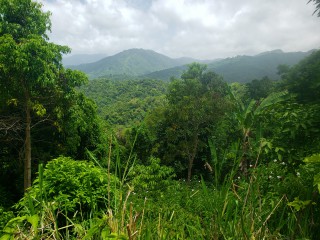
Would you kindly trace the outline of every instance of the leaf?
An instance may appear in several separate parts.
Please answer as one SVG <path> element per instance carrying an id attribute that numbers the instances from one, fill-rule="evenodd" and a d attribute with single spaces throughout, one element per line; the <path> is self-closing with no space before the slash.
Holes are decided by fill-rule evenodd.
<path id="1" fill-rule="evenodd" d="M 303 209 L 311 203 L 311 200 L 309 200 L 303 201 L 298 198 L 300 197 L 296 197 L 294 201 L 288 203 L 287 205 L 292 207 L 297 211 L 299 211 Z"/>
<path id="2" fill-rule="evenodd" d="M 15 238 L 11 235 L 9 234 L 5 234 L 1 236 L 0 239 L 1 240 L 10 240 Z"/>
<path id="3" fill-rule="evenodd" d="M 18 102 L 18 100 L 14 98 L 12 99 L 7 100 L 7 105 L 12 105 L 17 106 Z"/>
<path id="4" fill-rule="evenodd" d="M 257 114 L 261 113 L 264 109 L 277 103 L 287 100 L 290 96 L 288 95 L 288 91 L 283 91 L 281 92 L 275 92 L 270 94 L 267 98 L 263 99 L 259 106 L 258 106 L 256 110 L 256 114 Z"/>
<path id="5" fill-rule="evenodd" d="M 36 214 L 32 216 L 27 216 L 26 218 L 28 222 L 32 225 L 32 227 L 36 234 L 37 232 L 37 231 L 39 220 L 39 216 Z"/>
<path id="6" fill-rule="evenodd" d="M 26 216 L 22 216 L 20 217 L 16 217 L 10 220 L 7 224 L 7 226 L 8 226 L 16 222 L 21 222 L 25 220 L 26 218 Z"/>
<path id="7" fill-rule="evenodd" d="M 320 153 L 316 154 L 315 154 L 309 157 L 306 157 L 303 161 L 306 163 L 320 163 Z"/>
<path id="8" fill-rule="evenodd" d="M 36 115 L 41 117 L 45 115 L 46 114 L 46 110 L 42 104 L 37 103 L 33 105 L 32 108 L 34 112 L 35 110 Z"/>
<path id="9" fill-rule="evenodd" d="M 320 192 L 320 174 L 316 174 L 318 175 L 315 175 L 314 180 L 314 185 L 318 187 L 319 194 Z"/>

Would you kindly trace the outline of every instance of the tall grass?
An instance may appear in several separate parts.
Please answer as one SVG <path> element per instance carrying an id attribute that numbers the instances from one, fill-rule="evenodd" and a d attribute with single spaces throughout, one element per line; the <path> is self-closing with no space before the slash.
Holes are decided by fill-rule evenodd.
<path id="1" fill-rule="evenodd" d="M 92 153 L 88 152 L 89 158 L 107 175 L 108 181 L 105 190 L 107 192 L 104 206 L 98 205 L 91 201 L 89 212 L 85 212 L 81 205 L 78 211 L 72 212 L 66 206 L 51 202 L 46 198 L 51 190 L 45 187 L 43 165 L 39 166 L 38 178 L 32 188 L 38 188 L 41 193 L 36 196 L 31 194 L 26 196 L 23 202 L 24 209 L 18 217 L 11 219 L 3 230 L 1 239 L 137 239 L 260 239 L 293 239 L 297 238 L 314 239 L 315 234 L 310 226 L 311 221 L 318 221 L 319 217 L 314 215 L 319 210 L 314 206 L 306 204 L 304 208 L 297 211 L 289 198 L 287 194 L 266 187 L 269 183 L 266 174 L 265 165 L 260 165 L 259 161 L 262 145 L 258 148 L 255 164 L 250 170 L 249 178 L 245 178 L 239 171 L 239 166 L 241 158 L 240 142 L 235 143 L 219 158 L 216 150 L 211 143 L 211 150 L 214 182 L 207 182 L 201 177 L 187 185 L 184 181 L 171 180 L 165 189 L 154 189 L 152 193 L 144 191 L 132 182 L 129 177 L 130 173 L 135 167 L 135 158 L 132 151 L 125 162 L 120 157 L 120 150 L 115 138 L 110 138 L 108 149 L 109 155 L 104 168 Z M 115 176 L 119 181 L 111 181 Z M 94 190 L 89 196 L 93 199 Z M 112 160 L 116 164 L 111 167 Z M 279 186 L 282 184 L 279 179 Z"/>

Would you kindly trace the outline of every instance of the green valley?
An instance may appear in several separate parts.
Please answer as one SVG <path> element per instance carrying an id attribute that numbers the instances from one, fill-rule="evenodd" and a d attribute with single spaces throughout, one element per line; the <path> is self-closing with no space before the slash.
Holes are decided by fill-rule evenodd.
<path id="1" fill-rule="evenodd" d="M 93 62 L 69 67 L 63 65 L 63 57 L 71 48 L 48 41 L 52 16 L 39 1 L 25 0 L 0 0 L 0 240 L 27 239 L 91 239 L 95 240 L 118 239 L 136 240 L 161 239 L 247 239 L 319 239 L 320 232 L 320 49 L 306 52 L 286 52 L 276 50 L 255 55 L 203 61 L 187 58 L 171 58 L 151 50 L 130 49 L 108 57 L 101 55 L 81 55 Z M 125 9 L 137 2 L 116 3 Z M 131 11 L 122 21 L 138 16 Z M 315 0 L 315 13 L 319 14 L 320 2 Z M 82 28 L 83 16 L 79 16 L 80 22 L 74 32 Z M 82 11 L 86 1 L 79 1 L 77 5 Z M 83 62 L 78 55 L 69 62 Z M 130 26 L 134 33 L 140 29 Z M 117 16 L 117 11 L 106 14 Z M 107 25 L 112 29 L 119 26 Z"/>

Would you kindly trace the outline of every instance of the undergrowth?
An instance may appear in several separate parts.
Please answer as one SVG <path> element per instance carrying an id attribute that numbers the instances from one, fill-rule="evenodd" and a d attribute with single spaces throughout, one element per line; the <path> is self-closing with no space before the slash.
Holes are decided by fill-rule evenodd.
<path id="1" fill-rule="evenodd" d="M 303 166 L 295 173 L 289 174 L 286 165 L 274 159 L 267 165 L 252 165 L 247 176 L 240 175 L 238 167 L 242 157 L 238 152 L 231 154 L 226 153 L 229 162 L 223 161 L 234 167 L 219 181 L 207 182 L 200 177 L 188 183 L 184 180 L 174 180 L 173 169 L 160 165 L 160 159 L 150 158 L 149 165 L 135 165 L 134 157 L 130 156 L 124 164 L 117 158 L 117 166 L 111 170 L 109 158 L 106 169 L 100 165 L 91 153 L 91 161 L 76 161 L 66 157 L 60 157 L 50 162 L 44 167 L 40 165 L 38 175 L 32 186 L 22 199 L 15 206 L 15 218 L 12 212 L 0 208 L 2 214 L 0 223 L 3 228 L 0 239 L 146 239 L 315 239 L 319 234 L 319 194 L 313 186 L 313 176 L 318 172 L 309 165 Z M 212 158 L 218 158 L 213 154 Z"/>

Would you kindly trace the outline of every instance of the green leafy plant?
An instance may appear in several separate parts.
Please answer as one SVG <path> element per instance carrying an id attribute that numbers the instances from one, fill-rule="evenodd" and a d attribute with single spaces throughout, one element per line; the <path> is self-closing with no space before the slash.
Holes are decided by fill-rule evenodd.
<path id="1" fill-rule="evenodd" d="M 172 179 L 175 175 L 173 169 L 170 167 L 160 165 L 160 159 L 154 157 L 150 157 L 148 165 L 135 165 L 129 173 L 130 184 L 134 187 L 135 191 L 141 194 L 142 192 L 146 196 L 150 196 L 159 197 L 165 189 L 172 184 Z"/>
<path id="2" fill-rule="evenodd" d="M 92 216 L 99 215 L 100 209 L 106 209 L 108 205 L 113 206 L 115 201 L 111 200 L 118 194 L 114 187 L 118 182 L 117 178 L 111 175 L 109 177 L 105 170 L 95 166 L 94 164 L 86 161 L 76 161 L 67 157 L 60 157 L 53 160 L 46 165 L 42 176 L 40 175 L 34 182 L 33 186 L 26 195 L 19 203 L 18 206 L 21 210 L 21 214 L 28 215 L 45 211 L 46 207 L 50 208 L 49 214 L 53 213 L 57 217 L 52 221 L 57 221 L 58 227 L 65 223 L 68 218 L 72 218 L 74 222 L 81 221 Z M 110 180 L 110 185 L 107 184 Z M 110 193 L 107 192 L 109 188 Z"/>
<path id="3" fill-rule="evenodd" d="M 6 224 L 10 219 L 14 218 L 14 215 L 12 211 L 7 211 L 2 207 L 0 205 L 0 229 L 4 229 L 4 228 Z"/>
<path id="4" fill-rule="evenodd" d="M 313 155 L 305 158 L 304 161 L 313 172 L 315 172 L 314 179 L 314 185 L 317 186 L 319 193 L 320 191 L 320 172 L 319 174 L 320 168 L 320 154 L 315 154 Z"/>

